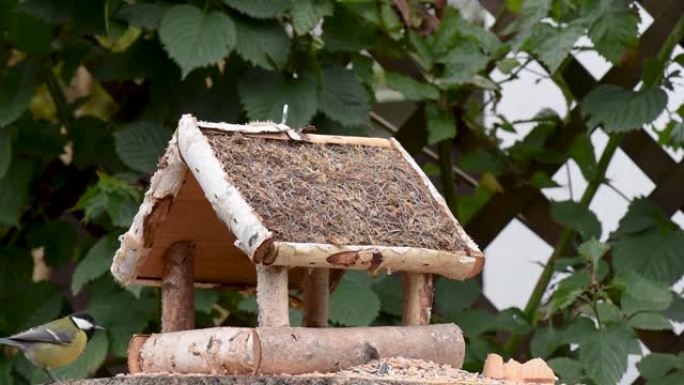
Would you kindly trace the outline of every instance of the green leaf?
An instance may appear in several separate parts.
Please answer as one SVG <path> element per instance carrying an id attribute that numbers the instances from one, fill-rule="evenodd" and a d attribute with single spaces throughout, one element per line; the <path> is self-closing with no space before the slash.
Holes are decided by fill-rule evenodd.
<path id="1" fill-rule="evenodd" d="M 404 34 L 404 24 L 398 14 L 395 10 L 392 4 L 388 2 L 382 2 L 379 7 L 379 14 L 382 27 L 391 38 L 395 40 L 398 40 L 402 38 Z"/>
<path id="2" fill-rule="evenodd" d="M 671 147 L 676 149 L 684 147 L 684 123 L 673 120 L 668 123 L 663 131 L 659 132 L 659 139 L 660 143 Z"/>
<path id="3" fill-rule="evenodd" d="M 211 313 L 214 305 L 215 305 L 219 298 L 219 294 L 216 290 L 195 288 L 194 291 L 194 302 L 195 310 L 199 312 L 207 313 Z"/>
<path id="4" fill-rule="evenodd" d="M 35 17 L 46 22 L 54 25 L 63 23 L 70 19 L 70 12 L 73 5 L 62 0 L 26 0 L 20 2 L 17 6 L 17 10 Z"/>
<path id="5" fill-rule="evenodd" d="M 548 327 L 540 327 L 535 331 L 530 343 L 530 354 L 534 357 L 539 357 L 544 359 L 549 357 L 559 348 L 567 343 L 564 333 L 556 328 Z"/>
<path id="6" fill-rule="evenodd" d="M 664 313 L 668 318 L 676 322 L 684 322 L 684 297 L 680 295 L 676 295 L 671 305 Z"/>
<path id="7" fill-rule="evenodd" d="M 476 309 L 469 309 L 459 313 L 453 321 L 455 323 L 463 330 L 465 335 L 469 336 L 470 339 L 481 334 L 482 333 L 490 331 L 496 331 L 499 325 L 498 322 L 498 314 L 492 314 L 480 309 L 474 308 Z"/>
<path id="8" fill-rule="evenodd" d="M 128 343 L 132 334 L 142 332 L 151 320 L 159 320 L 158 309 L 159 299 L 152 290 L 144 291 L 140 298 L 136 298 L 128 290 L 118 287 L 109 273 L 92 282 L 89 287 L 90 299 L 87 310 L 94 318 L 96 322 L 106 328 L 105 333 L 109 336 L 110 346 L 110 352 L 117 357 L 125 357 Z M 122 322 L 121 315 L 125 309 L 126 315 L 125 322 Z"/>
<path id="9" fill-rule="evenodd" d="M 12 372 L 12 362 L 10 361 L 0 361 L 0 383 L 7 384 L 12 384 L 13 379 L 11 374 Z"/>
<path id="10" fill-rule="evenodd" d="M 240 300 L 239 304 L 238 305 L 238 309 L 245 312 L 256 314 L 258 313 L 258 305 L 256 301 L 256 298 L 252 296 L 243 296 Z"/>
<path id="11" fill-rule="evenodd" d="M 642 74 L 643 86 L 644 89 L 651 89 L 655 87 L 659 86 L 663 79 L 664 74 L 665 70 L 665 64 L 656 58 L 647 58 L 644 63 L 644 66 Z"/>
<path id="12" fill-rule="evenodd" d="M 138 209 L 139 203 L 139 195 L 138 191 L 126 182 L 115 177 L 100 173 L 98 182 L 92 186 L 80 197 L 73 210 L 84 210 L 84 221 L 88 222 L 106 212 L 109 216 L 113 225 L 119 227 L 128 227 Z"/>
<path id="13" fill-rule="evenodd" d="M 506 58 L 497 62 L 496 65 L 500 72 L 504 74 L 511 74 L 518 66 L 519 68 L 520 63 L 517 59 L 513 58 Z"/>
<path id="14" fill-rule="evenodd" d="M 48 287 L 49 291 L 46 290 L 46 297 L 36 298 L 32 298 L 31 305 L 35 306 L 33 311 L 28 317 L 20 329 L 24 330 L 56 319 L 59 315 L 63 305 L 63 299 L 62 294 L 53 287 Z"/>
<path id="15" fill-rule="evenodd" d="M 9 129 L 0 127 L 0 180 L 2 180 L 9 170 L 11 162 L 12 154 L 12 137 L 11 133 Z"/>
<path id="16" fill-rule="evenodd" d="M 605 301 L 596 303 L 596 311 L 598 314 L 598 316 L 603 324 L 621 322 L 623 319 L 623 314 L 620 308 L 609 302 Z M 587 311 L 586 313 L 592 316 L 596 315 L 592 312 Z M 588 308 L 591 305 L 587 305 Z"/>
<path id="17" fill-rule="evenodd" d="M 34 53 L 45 53 L 49 51 L 52 40 L 53 30 L 52 26 L 24 12 L 16 11 L 9 20 L 7 28 L 7 33 L 8 37 L 14 44 L 14 48 L 20 51 Z"/>
<path id="18" fill-rule="evenodd" d="M 431 104 L 425 108 L 428 133 L 428 144 L 434 144 L 443 140 L 454 138 L 456 135 L 457 130 L 456 123 L 451 114 Z"/>
<path id="19" fill-rule="evenodd" d="M 637 271 L 645 277 L 657 281 L 661 281 L 669 283 L 674 283 L 684 275 L 684 231 L 677 229 L 662 229 L 655 228 L 630 236 L 621 237 L 615 242 L 613 250 L 613 261 L 615 269 L 619 272 L 629 270 Z"/>
<path id="20" fill-rule="evenodd" d="M 665 214 L 660 208 L 647 198 L 637 198 L 631 202 L 627 212 L 620 221 L 618 229 L 610 237 L 616 239 L 640 233 L 650 229 L 650 228 L 660 226 L 670 222 L 669 218 Z"/>
<path id="21" fill-rule="evenodd" d="M 647 379 L 654 379 L 665 376 L 670 370 L 675 369 L 684 370 L 684 355 L 681 354 L 678 356 L 670 354 L 654 352 L 643 357 L 637 364 L 641 376 Z"/>
<path id="22" fill-rule="evenodd" d="M 638 313 L 633 316 L 628 320 L 627 324 L 632 327 L 637 329 L 650 330 L 671 330 L 672 326 L 666 317 L 659 313 L 651 312 L 647 312 L 645 313 Z"/>
<path id="23" fill-rule="evenodd" d="M 646 385 L 679 385 L 684 383 L 684 369 L 676 372 L 671 373 L 663 377 L 648 381 Z"/>
<path id="24" fill-rule="evenodd" d="M 589 126 L 601 125 L 608 133 L 623 132 L 639 129 L 644 125 L 650 123 L 656 119 L 667 105 L 668 95 L 661 88 L 655 88 L 648 90 L 635 91 L 627 90 L 617 86 L 608 84 L 602 84 L 593 89 L 581 102 L 581 107 L 584 113 L 590 115 Z"/>
<path id="25" fill-rule="evenodd" d="M 27 235 L 27 239 L 29 247 L 34 248 L 44 247 L 45 262 L 52 267 L 58 267 L 73 260 L 76 254 L 77 248 L 77 234 L 76 229 L 73 223 L 62 220 L 53 220 L 44 222 L 36 222 L 30 227 Z"/>
<path id="26" fill-rule="evenodd" d="M 597 5 L 590 10 L 593 21 L 589 29 L 588 34 L 594 44 L 597 51 L 608 60 L 615 64 L 621 63 L 626 49 L 637 45 L 638 33 L 637 25 L 639 20 L 636 11 L 632 9 L 623 0 L 608 0 L 593 3 L 589 2 L 587 3 Z"/>
<path id="27" fill-rule="evenodd" d="M 474 43 L 488 53 L 493 55 L 501 53 L 502 45 L 495 34 L 479 25 L 464 19 L 455 7 L 446 7 L 443 15 L 436 32 L 430 40 L 431 48 L 438 58 L 447 55 L 456 47 L 465 42 L 470 43 Z"/>
<path id="28" fill-rule="evenodd" d="M 530 185 L 534 187 L 539 189 L 548 188 L 556 188 L 561 186 L 557 183 L 545 173 L 542 171 L 536 171 L 530 180 Z"/>
<path id="29" fill-rule="evenodd" d="M 408 30 L 408 36 L 411 47 L 414 50 L 418 64 L 424 69 L 426 70 L 430 70 L 435 61 L 435 55 L 433 51 L 430 43 L 427 38 L 414 31 Z"/>
<path id="30" fill-rule="evenodd" d="M 338 284 L 336 289 L 330 297 L 329 312 L 330 320 L 335 323 L 347 326 L 369 326 L 377 316 L 380 309 L 380 301 L 376 294 L 370 289 L 370 280 L 368 276 L 365 272 L 351 271 L 347 271 Z"/>
<path id="31" fill-rule="evenodd" d="M 236 39 L 235 27 L 232 20 L 223 13 L 214 11 L 205 13 L 197 7 L 190 5 L 177 5 L 166 12 L 162 20 L 159 35 L 164 47 L 172 59 L 178 63 L 181 68 L 183 77 L 194 69 L 207 66 L 217 62 L 227 56 L 235 45 Z"/>
<path id="32" fill-rule="evenodd" d="M 148 39 L 138 39 L 127 49 L 123 52 L 117 53 L 111 53 L 103 58 L 103 63 L 94 70 L 93 74 L 95 78 L 102 82 L 125 80 L 145 79 L 160 76 L 176 78 L 179 71 L 175 65 L 169 65 L 169 60 L 165 51 L 158 39 L 146 40 Z"/>
<path id="33" fill-rule="evenodd" d="M 571 201 L 555 201 L 551 203 L 551 209 L 550 213 L 553 220 L 562 225 L 578 232 L 584 240 L 601 237 L 601 225 L 596 216 L 589 208 L 577 202 Z"/>
<path id="34" fill-rule="evenodd" d="M 578 271 L 559 282 L 557 289 L 552 295 L 550 302 L 550 315 L 573 304 L 577 298 L 587 290 L 591 282 L 589 273 L 585 271 Z"/>
<path id="35" fill-rule="evenodd" d="M 305 34 L 312 30 L 320 21 L 324 17 L 333 15 L 334 4 L 332 0 L 295 0 L 290 12 L 292 16 L 292 21 L 295 32 L 299 35 Z"/>
<path id="36" fill-rule="evenodd" d="M 463 153 L 459 161 L 460 167 L 469 172 L 479 174 L 487 172 L 496 173 L 499 168 L 499 163 L 495 157 L 488 151 L 482 148 L 479 148 L 474 150 Z"/>
<path id="37" fill-rule="evenodd" d="M 439 92 L 437 88 L 430 84 L 419 81 L 407 76 L 402 75 L 394 72 L 387 71 L 385 73 L 385 77 L 388 87 L 393 89 L 403 94 L 407 100 L 418 101 L 426 99 L 435 100 L 439 98 Z"/>
<path id="38" fill-rule="evenodd" d="M 155 171 L 157 167 L 157 161 L 162 154 L 170 137 L 171 133 L 161 125 L 155 122 L 149 122 L 139 121 L 129 125 L 122 129 L 114 133 L 116 153 L 125 164 L 134 170 L 146 173 Z"/>
<path id="39" fill-rule="evenodd" d="M 509 308 L 499 312 L 496 316 L 496 330 L 500 330 L 509 332 L 513 334 L 524 335 L 531 332 L 531 325 L 526 316 L 519 308 Z"/>
<path id="40" fill-rule="evenodd" d="M 304 73 L 295 79 L 287 78 L 282 74 L 255 69 L 247 73 L 239 82 L 238 87 L 241 100 L 247 112 L 248 117 L 252 120 L 268 120 L 276 122 L 280 122 L 282 118 L 283 105 L 288 104 L 288 112 L 287 125 L 297 128 L 307 125 L 314 115 L 318 107 L 315 79 L 311 75 Z"/>
<path id="41" fill-rule="evenodd" d="M 436 81 L 436 85 L 442 89 L 453 89 L 473 79 L 478 72 L 482 71 L 486 67 L 488 60 L 477 45 L 469 41 L 465 40 L 453 48 L 444 56 L 437 60 L 445 65 L 445 70 Z"/>
<path id="42" fill-rule="evenodd" d="M 363 124 L 367 122 L 370 109 L 368 94 L 366 90 L 361 83 L 351 71 L 338 67 L 329 67 L 322 70 L 319 94 L 318 98 L 320 109 L 326 116 L 345 125 L 352 125 Z"/>
<path id="43" fill-rule="evenodd" d="M 599 241 L 595 238 L 591 238 L 583 243 L 579 246 L 578 251 L 579 255 L 583 257 L 587 261 L 591 263 L 594 267 L 598 266 L 598 262 L 609 249 L 610 247 L 606 244 Z"/>
<path id="44" fill-rule="evenodd" d="M 542 21 L 548 14 L 551 7 L 552 0 L 525 0 L 519 7 L 516 3 L 513 7 L 515 9 L 519 9 L 519 15 L 502 31 L 503 35 L 515 34 L 513 41 L 514 47 L 520 46 L 532 33 L 533 27 Z"/>
<path id="45" fill-rule="evenodd" d="M 669 285 L 662 281 L 656 281 L 646 278 L 640 274 L 630 270 L 622 271 L 614 278 L 613 284 L 622 291 L 621 306 L 625 313 L 628 315 L 643 311 L 661 311 L 665 310 L 671 305 L 673 298 Z"/>
<path id="46" fill-rule="evenodd" d="M 549 73 L 553 74 L 559 67 L 570 53 L 574 44 L 584 33 L 585 27 L 576 23 L 571 23 L 562 28 L 557 28 L 545 23 L 538 23 L 533 27 L 532 34 L 528 40 L 524 43 L 524 48 L 535 53 L 548 68 Z"/>
<path id="47" fill-rule="evenodd" d="M 370 57 L 363 55 L 359 54 L 352 57 L 352 69 L 356 76 L 364 82 L 368 84 L 373 84 L 375 81 L 374 68 L 373 70 L 374 60 Z"/>
<path id="48" fill-rule="evenodd" d="M 73 154 L 72 163 L 77 167 L 81 169 L 87 169 L 93 167 L 106 170 L 119 170 L 125 167 L 120 161 L 116 155 L 114 145 L 114 141 L 106 122 L 92 116 L 84 116 L 78 118 L 74 123 L 72 129 L 69 133 L 69 137 L 73 142 Z"/>
<path id="49" fill-rule="evenodd" d="M 325 49 L 332 52 L 357 52 L 375 45 L 378 39 L 380 33 L 377 29 L 364 20 L 361 20 L 351 13 L 346 7 L 338 5 L 335 9 L 333 15 L 324 18 L 322 38 L 324 42 Z"/>
<path id="50" fill-rule="evenodd" d="M 117 12 L 116 17 L 120 18 L 128 22 L 128 24 L 134 26 L 145 29 L 154 30 L 159 29 L 163 18 L 167 11 L 171 8 L 171 4 L 160 2 L 154 3 L 141 3 L 129 4 L 121 8 L 121 10 Z"/>
<path id="51" fill-rule="evenodd" d="M 441 277 L 437 279 L 434 291 L 434 312 L 447 319 L 452 319 L 465 309 L 473 305 L 480 295 L 481 290 L 476 280 L 457 281 Z"/>
<path id="52" fill-rule="evenodd" d="M 558 153 L 547 148 L 546 144 L 549 139 L 556 131 L 558 126 L 554 123 L 550 121 L 542 121 L 533 128 L 523 139 L 516 142 L 510 147 L 508 151 L 513 160 L 520 161 L 534 160 L 545 163 L 552 162 L 562 162 L 565 158 Z"/>
<path id="53" fill-rule="evenodd" d="M 25 61 L 16 66 L 8 68 L 2 73 L 0 73 L 0 127 L 7 126 L 21 116 L 26 109 L 33 95 L 39 79 L 38 68 L 34 63 Z"/>
<path id="54" fill-rule="evenodd" d="M 403 292 L 401 279 L 395 275 L 382 274 L 380 277 L 373 279 L 372 284 L 373 289 L 381 301 L 381 310 L 386 313 L 399 317 L 402 315 Z"/>
<path id="55" fill-rule="evenodd" d="M 49 162 L 53 160 L 63 153 L 68 138 L 60 132 L 60 126 L 41 120 L 35 120 L 26 114 L 20 120 L 15 123 L 17 129 L 11 131 L 13 136 L 12 141 L 12 151 L 19 159 L 22 155 L 41 160 L 44 162 Z"/>
<path id="56" fill-rule="evenodd" d="M 236 50 L 238 54 L 246 60 L 265 69 L 281 69 L 286 66 L 290 53 L 290 41 L 288 36 L 281 24 L 271 21 L 262 21 L 243 18 L 238 18 L 234 21 L 237 33 L 237 41 Z"/>
<path id="57" fill-rule="evenodd" d="M 274 17 L 290 8 L 292 4 L 292 0 L 251 0 L 247 1 L 241 0 L 222 0 L 229 6 L 249 16 L 257 18 L 270 18 Z"/>
<path id="58" fill-rule="evenodd" d="M 577 135 L 573 141 L 568 151 L 568 155 L 576 162 L 585 179 L 590 180 L 594 177 L 597 169 L 597 164 L 592 143 L 589 135 Z"/>
<path id="59" fill-rule="evenodd" d="M 615 324 L 588 334 L 579 348 L 579 358 L 588 376 L 598 384 L 616 384 L 621 378 L 627 368 L 627 358 L 636 340 L 634 333 L 629 329 L 620 324 Z"/>
<path id="60" fill-rule="evenodd" d="M 570 384 L 575 383 L 581 383 L 585 376 L 584 369 L 581 363 L 577 360 L 565 357 L 559 357 L 548 360 L 548 364 L 558 376 L 560 379 L 561 383 L 566 383 Z"/>
<path id="61" fill-rule="evenodd" d="M 77 295 L 87 283 L 101 276 L 108 271 L 112 261 L 113 256 L 119 245 L 117 238 L 113 235 L 109 235 L 99 239 L 88 251 L 84 259 L 79 262 L 74 272 L 71 283 L 72 294 Z"/>

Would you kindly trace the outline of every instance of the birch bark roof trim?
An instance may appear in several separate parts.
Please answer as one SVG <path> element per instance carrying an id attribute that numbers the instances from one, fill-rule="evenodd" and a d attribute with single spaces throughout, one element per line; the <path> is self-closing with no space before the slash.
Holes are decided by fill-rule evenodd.
<path id="1" fill-rule="evenodd" d="M 452 222 L 459 237 L 466 243 L 467 249 L 470 249 L 473 254 L 478 254 L 481 258 L 483 255 L 478 246 L 463 229 L 459 222 L 454 216 L 451 211 L 442 195 L 437 190 L 410 154 L 406 152 L 399 142 L 395 138 L 390 138 L 389 141 L 393 146 L 409 164 L 415 172 L 415 173 L 427 187 L 432 196 L 438 203 Z"/>
<path id="2" fill-rule="evenodd" d="M 274 133 L 282 133 L 293 129 L 286 125 L 267 121 L 263 122 L 251 122 L 245 125 L 225 123 L 226 122 L 215 122 L 197 121 L 197 127 L 204 128 L 213 129 L 226 132 L 237 132 L 247 134 Z"/>
<path id="3" fill-rule="evenodd" d="M 280 242 L 274 242 L 273 247 L 275 258 L 273 265 L 318 268 L 336 268 L 366 270 L 372 273 L 383 271 L 390 273 L 402 271 L 437 274 L 453 279 L 464 280 L 477 275 L 482 269 L 484 262 L 484 256 L 477 250 L 471 250 L 472 253 L 463 252 L 451 252 L 413 247 L 371 246 L 367 245 L 344 245 L 340 246 L 327 244 Z"/>
<path id="4" fill-rule="evenodd" d="M 144 262 L 150 251 L 149 245 L 151 240 L 145 238 L 152 238 L 156 225 L 163 221 L 170 207 L 170 203 L 179 191 L 183 183 L 187 168 L 180 156 L 177 143 L 177 136 L 174 134 L 168 143 L 166 151 L 160 159 L 158 168 L 151 179 L 150 185 L 128 231 L 120 237 L 120 248 L 116 251 L 110 271 L 116 279 L 126 285 L 134 284 L 137 276 L 137 270 Z"/>
<path id="5" fill-rule="evenodd" d="M 270 243 L 273 235 L 264 225 L 252 208 L 245 200 L 235 186 L 228 182 L 228 177 L 205 136 L 201 132 L 196 120 L 192 115 L 186 114 L 180 119 L 178 131 L 178 140 L 180 152 L 187 165 L 199 184 L 218 217 L 231 231 L 236 237 L 235 245 L 255 262 L 260 262 Z"/>
<path id="6" fill-rule="evenodd" d="M 196 125 L 203 129 L 215 130 L 230 133 L 240 133 L 247 136 L 262 137 L 285 140 L 294 140 L 312 143 L 337 144 L 350 144 L 383 147 L 392 147 L 390 140 L 384 138 L 352 136 L 306 134 L 282 124 L 278 124 L 271 122 L 251 122 L 245 125 L 199 121 Z"/>

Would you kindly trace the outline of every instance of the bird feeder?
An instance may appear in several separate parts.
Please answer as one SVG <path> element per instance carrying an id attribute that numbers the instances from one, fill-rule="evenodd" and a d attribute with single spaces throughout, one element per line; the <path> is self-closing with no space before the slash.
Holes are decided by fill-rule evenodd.
<path id="1" fill-rule="evenodd" d="M 156 349 L 162 349 L 166 340 L 172 346 L 187 336 L 186 346 L 207 342 L 211 351 L 212 341 L 243 341 L 250 357 L 241 360 L 260 361 L 244 369 L 255 371 L 265 358 L 265 343 L 283 333 L 274 331 L 288 327 L 289 289 L 303 290 L 303 328 L 290 328 L 304 354 L 327 337 L 368 344 L 371 335 L 381 336 L 384 330 L 403 340 L 397 343 L 409 351 L 417 351 L 412 338 L 437 338 L 436 327 L 453 325 L 429 325 L 433 295 L 432 274 L 462 281 L 481 272 L 485 257 L 466 234 L 422 170 L 395 139 L 316 135 L 271 122 L 258 122 L 241 125 L 199 121 L 191 115 L 183 115 L 129 230 L 122 237 L 110 271 L 123 284 L 157 285 L 162 287 L 162 333 L 156 336 Z M 382 272 L 403 274 L 403 327 L 327 328 L 329 291 L 334 270 L 362 269 L 372 274 Z M 193 285 L 241 289 L 256 286 L 259 329 L 221 328 L 182 332 L 194 328 Z M 132 341 L 136 362 L 145 351 L 140 342 Z M 208 363 L 214 355 L 191 368 L 219 368 Z M 376 342 L 368 356 L 384 355 Z M 453 330 L 444 328 L 445 342 Z M 463 344 L 459 331 L 453 338 Z M 235 364 L 229 371 L 242 373 Z M 234 343 L 230 355 L 239 350 Z"/>

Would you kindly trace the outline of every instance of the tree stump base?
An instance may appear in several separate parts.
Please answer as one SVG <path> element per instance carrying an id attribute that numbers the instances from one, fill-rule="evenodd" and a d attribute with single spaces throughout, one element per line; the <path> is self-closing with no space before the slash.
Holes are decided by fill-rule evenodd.
<path id="1" fill-rule="evenodd" d="M 422 380 L 390 379 L 377 379 L 358 377 L 346 377 L 333 375 L 329 376 L 318 375 L 304 376 L 202 376 L 180 375 L 157 375 L 153 376 L 143 375 L 132 375 L 115 377 L 61 382 L 61 385 L 414 385 L 430 383 L 431 381 Z M 476 381 L 464 379 L 456 379 L 451 382 L 438 381 L 440 385 L 501 385 L 507 383 L 499 380 L 480 378 Z"/>
<path id="2" fill-rule="evenodd" d="M 75 381 L 62 383 L 64 385 L 228 385 L 380 385 L 413 385 L 424 384 L 457 385 L 514 385 L 506 380 L 488 378 L 476 373 L 472 373 L 446 365 L 424 360 L 399 357 L 391 357 L 383 359 L 376 360 L 333 373 L 308 373 L 294 376 L 290 375 L 204 375 L 190 374 L 186 375 L 172 374 L 142 374 L 119 376 L 112 378 Z"/>

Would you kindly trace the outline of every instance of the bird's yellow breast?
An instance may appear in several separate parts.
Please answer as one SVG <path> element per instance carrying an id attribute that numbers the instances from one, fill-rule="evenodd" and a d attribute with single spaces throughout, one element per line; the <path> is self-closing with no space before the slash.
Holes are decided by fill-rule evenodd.
<path id="1" fill-rule="evenodd" d="M 27 352 L 27 357 L 38 366 L 50 369 L 68 365 L 77 359 L 83 351 L 87 343 L 87 336 L 83 331 L 79 330 L 76 334 L 74 340 L 70 343 L 66 345 L 60 345 L 45 343 L 39 343 L 34 345 Z"/>

